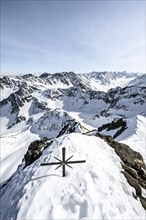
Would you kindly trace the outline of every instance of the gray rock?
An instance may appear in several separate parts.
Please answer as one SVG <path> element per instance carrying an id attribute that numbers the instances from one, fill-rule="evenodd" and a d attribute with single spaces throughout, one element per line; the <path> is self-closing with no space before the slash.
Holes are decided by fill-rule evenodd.
<path id="1" fill-rule="evenodd" d="M 49 139 L 46 137 L 41 140 L 36 140 L 34 141 L 30 144 L 26 153 L 24 156 L 25 163 L 25 167 L 29 166 L 31 164 L 35 161 L 42 155 L 42 151 L 46 148 L 52 144 L 52 143 L 51 139 L 49 142 Z"/>
<path id="2" fill-rule="evenodd" d="M 145 210 L 146 210 L 146 197 L 145 199 L 142 195 L 140 198 L 140 200 L 142 205 Z"/>
<path id="3" fill-rule="evenodd" d="M 122 165 L 123 169 L 130 175 L 134 178 L 136 179 L 140 179 L 139 178 L 138 174 L 136 170 L 130 167 L 123 164 Z"/>
<path id="4" fill-rule="evenodd" d="M 127 180 L 130 185 L 135 188 L 136 192 L 137 197 L 138 196 L 142 196 L 142 191 L 140 185 L 139 186 L 138 181 L 126 172 L 124 171 L 120 171 L 123 173 Z"/>

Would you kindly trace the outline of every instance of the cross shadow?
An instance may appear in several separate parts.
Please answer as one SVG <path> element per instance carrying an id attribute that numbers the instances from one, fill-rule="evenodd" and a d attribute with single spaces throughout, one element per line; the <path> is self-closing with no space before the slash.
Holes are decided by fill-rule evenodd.
<path id="1" fill-rule="evenodd" d="M 48 174 L 50 175 L 46 175 L 35 178 L 32 178 L 31 181 L 33 181 L 43 178 L 51 176 L 62 177 L 61 175 L 53 174 Z"/>

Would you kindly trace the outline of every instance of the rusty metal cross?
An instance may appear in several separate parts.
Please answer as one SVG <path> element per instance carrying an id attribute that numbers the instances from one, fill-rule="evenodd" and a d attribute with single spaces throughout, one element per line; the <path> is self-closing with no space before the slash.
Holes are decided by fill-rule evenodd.
<path id="1" fill-rule="evenodd" d="M 66 161 L 65 158 L 65 156 L 66 148 L 62 148 L 62 160 L 59 159 L 55 157 L 54 158 L 60 162 L 45 163 L 41 163 L 41 166 L 54 165 L 60 165 L 54 170 L 56 170 L 62 166 L 62 174 L 63 178 L 65 175 L 65 165 L 66 165 L 71 168 L 72 168 L 69 164 L 79 163 L 83 163 L 87 161 L 83 160 L 73 161 L 68 161 L 74 156 L 69 157 Z"/>

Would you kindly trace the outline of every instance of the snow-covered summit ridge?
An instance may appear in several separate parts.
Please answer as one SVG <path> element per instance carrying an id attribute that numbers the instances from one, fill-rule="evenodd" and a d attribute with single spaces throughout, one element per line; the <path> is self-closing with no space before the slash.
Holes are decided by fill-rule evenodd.
<path id="1" fill-rule="evenodd" d="M 1 198 L 3 201 L 1 209 L 1 215 L 2 219 L 65 219 L 92 219 L 145 219 L 145 211 L 141 206 L 139 200 L 135 200 L 132 195 L 133 190 L 126 182 L 122 173 L 120 172 L 121 168 L 120 159 L 115 154 L 113 149 L 108 146 L 109 145 L 99 138 L 95 137 L 90 137 L 79 134 L 71 134 L 69 135 L 65 135 L 57 139 L 50 147 L 45 150 L 43 154 L 38 160 L 28 167 L 20 172 L 15 174 L 8 185 L 5 189 L 5 193 L 1 190 Z M 62 169 L 55 170 L 55 166 L 51 166 L 41 167 L 40 164 L 44 162 L 54 161 L 54 156 L 60 158 L 62 147 L 66 147 L 66 158 L 67 158 L 74 154 L 74 160 L 83 159 L 87 160 L 85 164 L 74 164 L 73 169 L 67 168 L 67 176 L 62 179 Z"/>

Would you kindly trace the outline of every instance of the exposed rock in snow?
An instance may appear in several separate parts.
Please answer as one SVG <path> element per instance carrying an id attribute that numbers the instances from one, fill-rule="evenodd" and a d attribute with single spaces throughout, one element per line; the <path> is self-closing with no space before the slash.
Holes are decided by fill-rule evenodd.
<path id="1" fill-rule="evenodd" d="M 48 140 L 48 138 L 44 138 L 41 140 L 36 140 L 34 141 L 30 144 L 26 153 L 24 156 L 25 162 L 25 167 L 29 166 L 31 164 L 36 160 L 42 155 L 42 151 L 52 143 L 52 140 Z"/>
<path id="2" fill-rule="evenodd" d="M 106 134 L 106 132 L 109 136 L 109 132 L 110 130 L 113 135 L 113 138 L 115 138 L 121 134 L 121 133 L 127 129 L 127 126 L 126 121 L 125 121 L 121 118 L 116 120 L 115 120 L 110 123 L 105 124 L 98 128 L 98 131 Z"/>
<path id="3" fill-rule="evenodd" d="M 71 118 L 67 113 L 58 109 L 53 110 L 49 111 L 48 111 L 43 114 L 38 120 L 32 123 L 31 130 L 32 133 L 36 133 L 40 135 L 41 139 L 43 137 L 47 137 L 51 139 L 62 135 L 66 133 L 77 132 L 81 132 L 82 130 L 82 126 L 81 128 L 80 123 L 76 122 L 75 119 Z"/>

